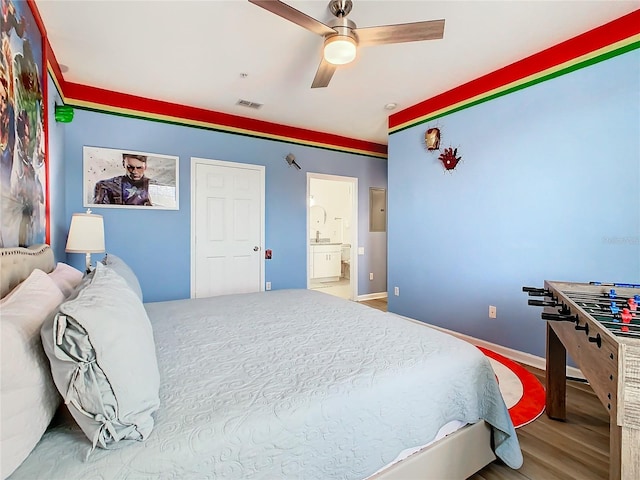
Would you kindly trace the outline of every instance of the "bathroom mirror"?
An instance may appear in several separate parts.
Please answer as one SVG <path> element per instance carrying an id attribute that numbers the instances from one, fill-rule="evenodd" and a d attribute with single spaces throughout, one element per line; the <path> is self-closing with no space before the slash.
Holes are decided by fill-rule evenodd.
<path id="1" fill-rule="evenodd" d="M 386 189 L 380 188 L 370 187 L 369 191 L 370 195 L 370 208 L 369 212 L 370 220 L 370 225 L 369 232 L 386 232 Z"/>
<path id="2" fill-rule="evenodd" d="M 326 210 L 322 206 L 316 205 L 310 206 L 310 224 L 311 228 L 316 228 L 325 225 L 326 221 Z"/>

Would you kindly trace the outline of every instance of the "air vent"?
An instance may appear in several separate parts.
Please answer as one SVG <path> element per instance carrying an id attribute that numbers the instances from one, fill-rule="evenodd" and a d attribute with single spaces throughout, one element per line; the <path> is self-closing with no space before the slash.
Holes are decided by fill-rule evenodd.
<path id="1" fill-rule="evenodd" d="M 246 100 L 242 99 L 239 99 L 236 104 L 240 106 L 246 107 L 254 109 L 260 109 L 263 105 L 263 104 Z"/>

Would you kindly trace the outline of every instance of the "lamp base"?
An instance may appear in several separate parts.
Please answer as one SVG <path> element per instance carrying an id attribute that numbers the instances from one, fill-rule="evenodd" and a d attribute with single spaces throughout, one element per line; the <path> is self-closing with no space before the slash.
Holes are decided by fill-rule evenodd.
<path id="1" fill-rule="evenodd" d="M 91 272 L 91 254 L 87 252 L 86 255 L 86 272 L 87 274 Z"/>

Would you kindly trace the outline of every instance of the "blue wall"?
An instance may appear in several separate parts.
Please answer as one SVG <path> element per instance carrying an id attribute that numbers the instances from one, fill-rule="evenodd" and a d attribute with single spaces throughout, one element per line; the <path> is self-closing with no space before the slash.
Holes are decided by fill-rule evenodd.
<path id="1" fill-rule="evenodd" d="M 64 188 L 52 194 L 64 196 L 67 229 L 72 213 L 85 211 L 82 200 L 82 149 L 84 145 L 149 152 L 179 156 L 179 211 L 93 208 L 94 212 L 104 216 L 107 251 L 123 258 L 136 273 L 141 283 L 145 301 L 157 301 L 190 297 L 190 181 L 191 157 L 196 157 L 261 165 L 266 165 L 265 248 L 273 250 L 273 259 L 265 262 L 265 280 L 271 282 L 273 289 L 307 288 L 306 172 L 311 172 L 354 177 L 359 178 L 359 244 L 365 247 L 365 256 L 359 256 L 359 295 L 371 293 L 368 272 L 384 279 L 386 266 L 386 242 L 380 255 L 380 235 L 368 233 L 369 187 L 387 187 L 387 160 L 273 141 L 76 109 L 73 122 L 64 126 Z M 65 258 L 78 269 L 83 267 L 83 255 L 70 254 Z M 289 167 L 283 158 L 290 152 L 294 154 L 302 170 Z"/>
<path id="2" fill-rule="evenodd" d="M 521 286 L 543 287 L 543 280 L 640 282 L 640 51 L 635 51 L 436 120 L 390 135 L 388 175 L 389 190 L 388 281 L 390 311 L 538 356 L 544 356 L 545 324 L 540 318 L 541 308 L 529 307 Z M 445 172 L 436 153 L 426 151 L 423 134 L 431 126 L 438 126 L 442 133 L 441 148 L 456 147 L 463 160 L 453 172 Z M 497 305 L 497 319 L 488 319 L 488 305 Z M 393 296 L 394 285 L 400 287 L 400 297 Z"/>
<path id="3" fill-rule="evenodd" d="M 65 246 L 70 220 L 66 218 L 65 201 L 63 194 L 65 190 L 64 149 L 64 130 L 66 124 L 55 122 L 55 105 L 63 105 L 62 101 L 54 83 L 49 75 L 47 75 L 48 96 L 47 100 L 48 112 L 48 161 L 49 209 L 50 213 L 49 217 L 50 243 L 56 259 L 65 259 Z"/>

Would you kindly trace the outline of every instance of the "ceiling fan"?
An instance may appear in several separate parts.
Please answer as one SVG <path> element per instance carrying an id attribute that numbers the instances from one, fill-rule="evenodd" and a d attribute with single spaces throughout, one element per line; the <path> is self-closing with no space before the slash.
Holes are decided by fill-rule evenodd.
<path id="1" fill-rule="evenodd" d="M 327 87 L 337 67 L 349 63 L 355 59 L 358 46 L 366 46 L 417 41 L 437 39 L 443 39 L 445 19 L 391 25 L 357 28 L 354 22 L 346 18 L 351 11 L 353 5 L 351 0 L 331 0 L 328 7 L 331 12 L 336 18 L 328 25 L 307 15 L 302 12 L 279 0 L 249 0 L 249 2 L 259 6 L 283 18 L 324 37 L 324 54 L 312 83 L 311 88 Z"/>

